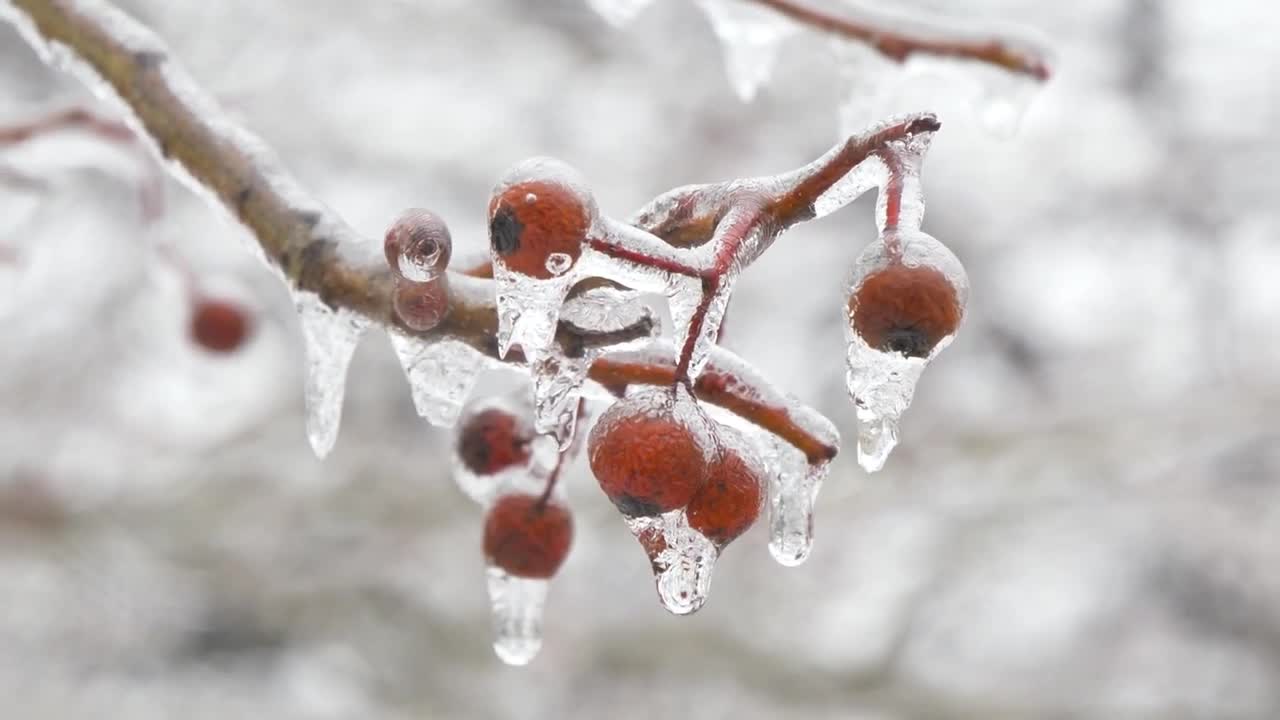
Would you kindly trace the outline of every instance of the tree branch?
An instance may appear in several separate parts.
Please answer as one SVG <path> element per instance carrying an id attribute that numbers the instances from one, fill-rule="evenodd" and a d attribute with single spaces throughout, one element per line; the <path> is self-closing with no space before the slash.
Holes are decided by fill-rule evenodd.
<path id="1" fill-rule="evenodd" d="M 1030 48 L 1016 47 L 1008 41 L 997 38 L 973 39 L 949 36 L 941 29 L 926 31 L 890 30 L 883 19 L 835 14 L 809 6 L 802 0 L 753 0 L 759 4 L 768 7 L 797 22 L 834 35 L 866 44 L 887 58 L 901 63 L 915 53 L 977 61 L 993 65 L 1015 73 L 1026 75 L 1041 81 L 1047 80 L 1050 73 L 1046 59 L 1042 53 Z"/>
<path id="2" fill-rule="evenodd" d="M 497 317 L 493 283 L 480 268 L 467 273 L 449 272 L 449 313 L 441 324 L 427 332 L 413 332 L 398 321 L 392 309 L 392 277 L 380 247 L 359 234 L 302 188 L 261 140 L 234 124 L 171 56 L 168 49 L 152 32 L 104 0 L 0 0 L 0 16 L 16 24 L 31 45 L 48 61 L 75 72 L 80 80 L 120 101 L 130 128 L 150 146 L 170 173 L 187 183 L 197 195 L 210 195 L 251 232 L 266 260 L 296 289 L 316 294 L 329 306 L 346 308 L 411 336 L 460 340 L 497 359 Z M 700 398 L 723 407 L 793 443 L 815 463 L 831 459 L 839 447 L 835 430 L 820 414 L 772 390 L 755 371 L 727 351 L 715 349 L 706 375 L 697 383 Z M 616 389 L 634 383 L 671 385 L 676 374 L 668 346 L 667 355 L 626 353 L 597 360 L 590 376 Z M 568 355 L 578 356 L 587 348 L 609 346 L 649 336 L 656 326 L 648 315 L 633 325 L 608 332 L 589 332 L 561 322 L 555 338 Z M 58 124 L 86 121 L 73 113 L 58 120 Z M 524 361 L 521 353 L 512 351 L 506 361 Z"/>

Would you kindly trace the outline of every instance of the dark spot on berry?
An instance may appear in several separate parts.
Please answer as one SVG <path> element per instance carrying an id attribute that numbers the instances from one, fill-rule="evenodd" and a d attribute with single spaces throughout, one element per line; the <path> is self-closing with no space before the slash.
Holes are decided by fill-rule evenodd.
<path id="1" fill-rule="evenodd" d="M 907 328 L 893 328 L 886 335 L 882 351 L 899 353 L 907 357 L 914 357 L 923 358 L 927 356 L 931 348 L 932 344 L 923 332 L 918 329 L 909 327 Z"/>
<path id="2" fill-rule="evenodd" d="M 618 496 L 614 499 L 615 505 L 622 514 L 629 517 L 650 517 L 658 515 L 663 511 L 661 506 L 651 501 L 623 494 Z"/>
<path id="3" fill-rule="evenodd" d="M 504 256 L 509 255 L 517 251 L 520 246 L 520 236 L 524 228 L 510 207 L 504 204 L 494 214 L 490 224 L 490 237 L 493 250 Z"/>

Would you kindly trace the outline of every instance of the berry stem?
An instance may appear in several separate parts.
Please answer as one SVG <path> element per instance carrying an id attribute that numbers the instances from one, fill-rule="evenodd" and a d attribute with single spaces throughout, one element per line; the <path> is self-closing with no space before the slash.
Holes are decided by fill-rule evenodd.
<path id="1" fill-rule="evenodd" d="M 902 63 L 915 53 L 976 61 L 1000 67 L 1010 72 L 1029 76 L 1042 82 L 1048 79 L 1050 72 L 1047 61 L 1042 52 L 1029 48 L 1017 47 L 1008 40 L 993 37 L 981 39 L 967 38 L 939 27 L 932 27 L 925 31 L 896 31 L 887 27 L 891 20 L 864 15 L 855 18 L 847 11 L 840 15 L 813 7 L 800 0 L 753 0 L 758 4 L 768 7 L 799 23 L 830 34 L 867 45 L 891 60 Z"/>

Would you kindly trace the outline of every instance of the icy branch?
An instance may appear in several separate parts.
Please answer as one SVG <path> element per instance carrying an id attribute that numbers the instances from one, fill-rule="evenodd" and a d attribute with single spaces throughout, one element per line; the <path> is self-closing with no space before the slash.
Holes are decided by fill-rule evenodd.
<path id="1" fill-rule="evenodd" d="M 1047 61 L 1042 52 L 1001 38 L 970 38 L 940 27 L 894 29 L 892 21 L 864 12 L 857 16 L 847 12 L 838 14 L 813 7 L 803 0 L 752 0 L 803 25 L 850 40 L 865 44 L 891 60 L 901 63 L 914 54 L 920 54 L 982 62 L 1043 81 L 1048 79 L 1050 73 Z"/>
<path id="2" fill-rule="evenodd" d="M 707 366 L 697 380 L 694 387 L 698 399 L 719 406 L 748 420 L 781 438 L 802 452 L 811 464 L 821 464 L 833 458 L 839 450 L 839 437 L 833 425 L 817 411 L 778 391 L 753 368 L 731 352 L 717 346 L 712 349 Z M 643 350 L 615 353 L 596 361 L 591 368 L 590 378 L 619 394 L 630 384 L 670 385 L 675 382 L 677 370 L 671 345 L 664 341 L 655 341 Z"/>
<path id="3" fill-rule="evenodd" d="M 43 58 L 74 73 L 99 94 L 119 102 L 131 128 L 150 145 L 167 169 L 200 195 L 209 197 L 228 211 L 250 231 L 264 256 L 293 288 L 315 294 L 326 306 L 350 310 L 384 326 L 393 324 L 390 274 L 376 245 L 359 234 L 298 184 L 261 140 L 235 124 L 172 57 L 167 47 L 150 30 L 104 0 L 0 0 L 0 16 L 14 23 Z M 477 287 L 460 278 L 451 283 L 449 317 L 424 337 L 441 336 L 460 340 L 496 358 L 496 317 L 491 286 Z M 602 338 L 562 325 L 556 339 L 570 350 L 649 335 L 652 326 L 647 321 Z M 57 120 L 61 124 L 84 124 L 88 119 L 72 114 Z"/>
<path id="4" fill-rule="evenodd" d="M 169 171 L 197 193 L 223 207 L 249 230 L 264 257 L 294 289 L 313 295 L 331 309 L 355 312 L 366 319 L 425 340 L 457 340 L 497 359 L 497 319 L 493 281 L 487 268 L 449 275 L 449 314 L 431 331 L 414 333 L 398 322 L 392 309 L 392 277 L 378 246 L 360 235 L 298 184 L 263 142 L 235 124 L 173 59 L 168 49 L 152 32 L 104 0 L 0 0 L 0 17 L 13 22 L 44 59 L 72 72 L 104 98 L 117 101 L 132 132 L 144 139 Z M 838 435 L 818 413 L 775 391 L 744 362 L 717 348 L 697 387 L 699 396 L 777 434 L 817 464 L 833 457 L 838 449 Z M 612 389 L 634 384 L 673 384 L 675 372 L 669 347 L 664 355 L 627 354 L 600 358 L 591 369 L 591 377 Z M 569 358 L 650 335 L 656 326 L 647 312 L 630 325 L 610 330 L 586 330 L 561 322 L 555 342 Z M 80 126 L 110 134 L 117 132 L 111 123 L 73 109 L 34 126 L 12 129 L 8 141 L 19 141 L 31 133 L 66 126 Z M 513 350 L 505 360 L 522 363 L 522 353 Z"/>

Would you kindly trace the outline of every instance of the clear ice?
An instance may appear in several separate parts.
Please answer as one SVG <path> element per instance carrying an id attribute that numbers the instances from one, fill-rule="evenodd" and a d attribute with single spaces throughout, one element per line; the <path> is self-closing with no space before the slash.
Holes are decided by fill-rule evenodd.
<path id="1" fill-rule="evenodd" d="M 516 577 L 497 567 L 487 566 L 486 571 L 488 593 L 491 605 L 494 653 L 505 663 L 516 666 L 526 665 L 538 654 L 542 645 L 543 614 L 549 584 L 548 580 Z"/>
<path id="2" fill-rule="evenodd" d="M 370 324 L 368 320 L 347 310 L 329 308 L 316 294 L 296 290 L 293 294 L 303 334 L 307 361 L 307 374 L 305 387 L 306 427 L 308 438 L 315 454 L 322 459 L 331 451 L 336 440 L 340 424 L 347 370 L 358 343 Z"/>
<path id="3" fill-rule="evenodd" d="M 683 508 L 654 517 L 625 518 L 628 527 L 641 544 L 649 558 L 655 578 L 655 586 L 661 603 L 666 610 L 677 615 L 691 614 L 701 608 L 709 595 L 715 565 L 719 551 L 710 540 L 689 526 Z"/>
<path id="4" fill-rule="evenodd" d="M 573 438 L 578 411 L 578 400 L 592 363 L 599 353 L 590 351 L 577 358 L 568 357 L 554 346 L 547 354 L 530 358 L 529 368 L 533 392 L 535 431 L 540 434 L 549 434 L 555 437 L 560 449 L 566 449 Z"/>
<path id="5" fill-rule="evenodd" d="M 788 567 L 801 565 L 810 555 L 814 539 L 814 515 L 816 499 L 829 470 L 829 462 L 810 464 L 800 451 L 771 433 L 757 429 L 749 435 L 765 468 L 768 481 L 768 495 L 769 551 L 778 563 Z"/>
<path id="6" fill-rule="evenodd" d="M 464 402 L 470 394 L 486 364 L 486 358 L 464 342 L 447 339 L 428 341 L 405 335 L 393 329 L 388 332 L 392 346 L 409 383 L 414 404 L 418 414 L 436 427 L 451 427 L 456 423 Z"/>
<path id="7" fill-rule="evenodd" d="M 631 21 L 645 8 L 653 2 L 653 0 L 588 0 L 589 6 L 607 22 L 616 27 L 622 27 Z"/>
<path id="8" fill-rule="evenodd" d="M 722 46 L 730 83 L 740 99 L 745 102 L 751 101 L 770 76 L 783 42 L 799 29 L 796 25 L 781 15 L 762 6 L 737 0 L 699 0 L 699 4 L 707 16 Z"/>
<path id="9" fill-rule="evenodd" d="M 911 403 L 916 385 L 928 363 L 950 344 L 952 336 L 941 339 L 925 358 L 911 357 L 895 352 L 886 352 L 870 346 L 853 328 L 851 320 L 846 324 L 847 348 L 847 387 L 856 407 L 858 423 L 858 462 L 868 473 L 880 470 L 898 441 L 899 420 Z M 957 257 L 941 243 L 923 232 L 903 228 L 890 235 L 894 250 L 883 236 L 865 249 L 856 262 L 851 288 L 854 292 L 866 277 L 896 262 L 911 266 L 926 266 L 940 271 L 955 288 L 961 311 L 967 303 L 968 283 L 963 266 Z"/>

